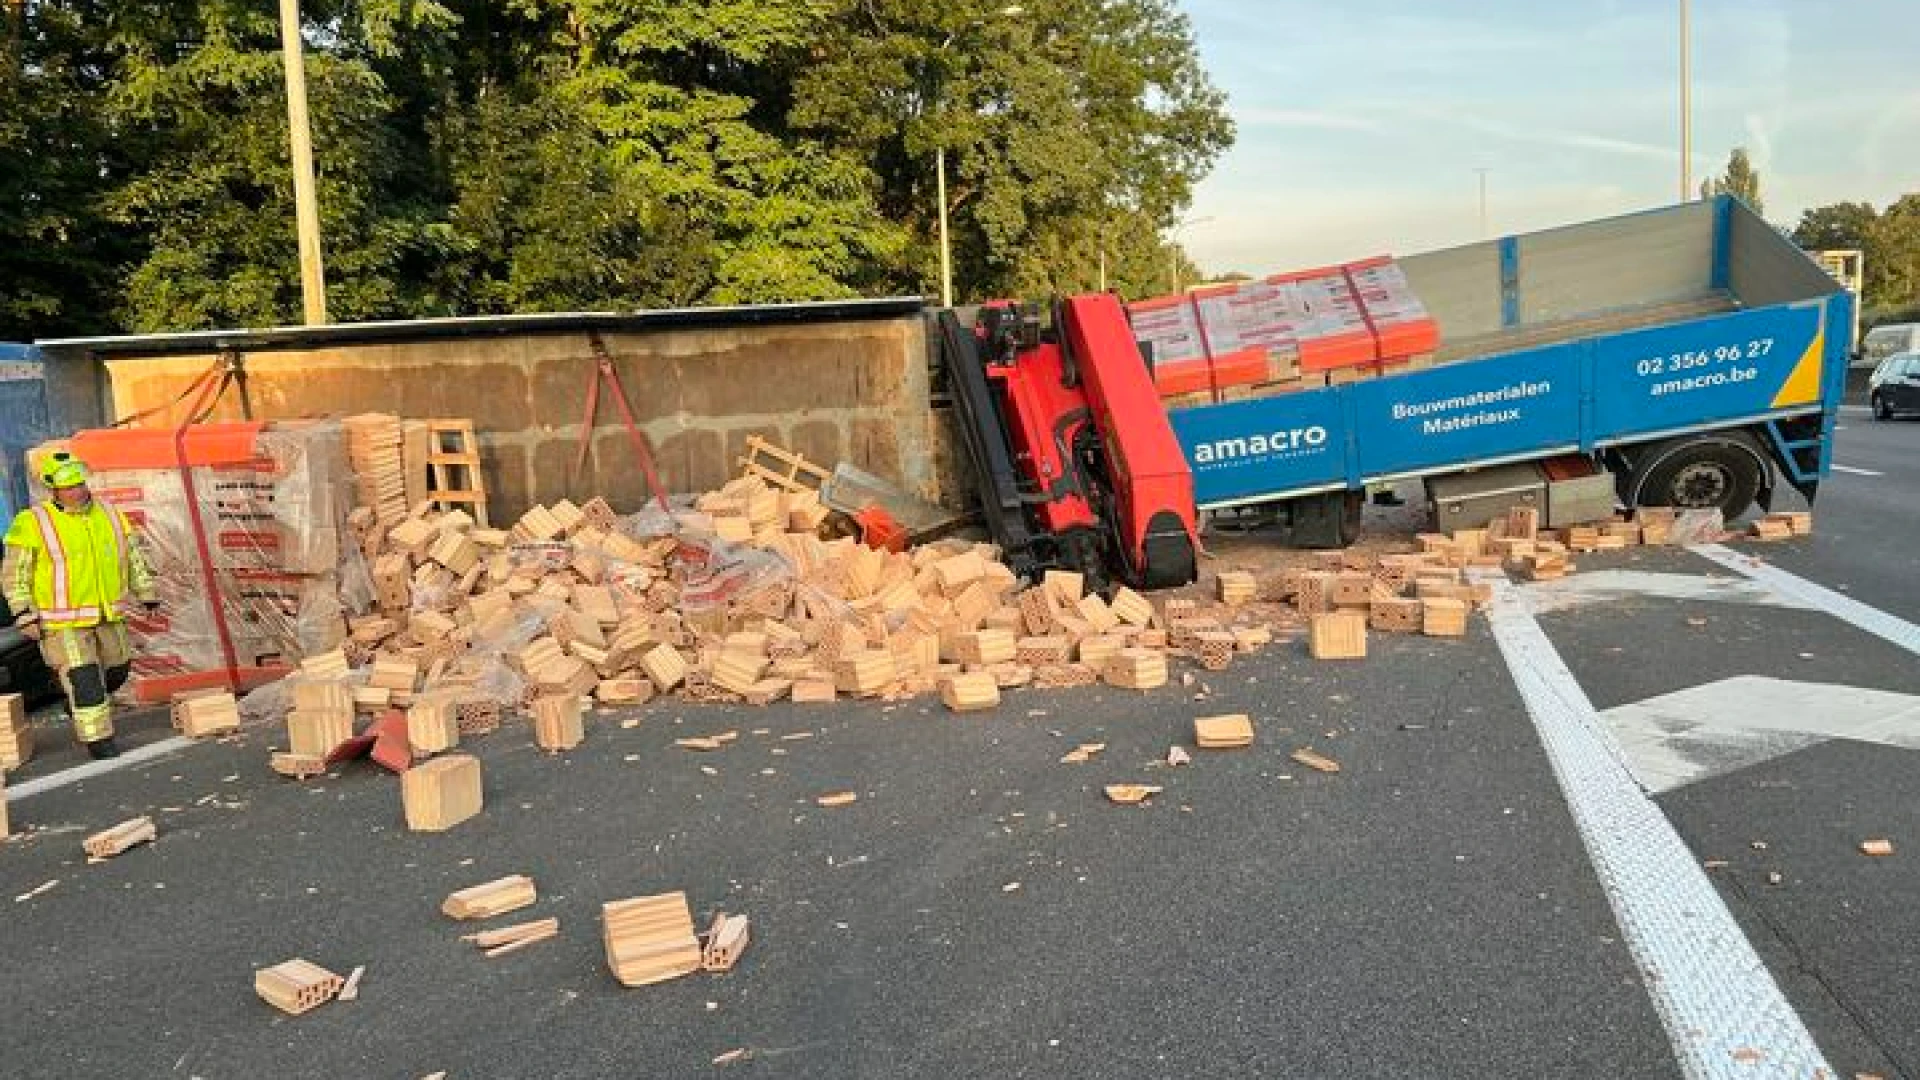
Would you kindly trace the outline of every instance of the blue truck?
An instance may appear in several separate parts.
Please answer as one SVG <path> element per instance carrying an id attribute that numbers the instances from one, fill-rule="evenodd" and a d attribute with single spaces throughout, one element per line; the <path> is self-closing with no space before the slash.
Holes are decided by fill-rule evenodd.
<path id="1" fill-rule="evenodd" d="M 1367 486 L 1418 478 L 1434 490 L 1447 476 L 1578 455 L 1606 474 L 1622 506 L 1717 507 L 1731 520 L 1757 503 L 1768 508 L 1782 478 L 1811 502 L 1830 467 L 1831 439 L 1844 387 L 1853 298 L 1807 255 L 1740 201 L 1723 197 L 1407 257 L 1399 261 L 1411 287 L 1440 325 L 1441 344 L 1430 368 L 1322 389 L 1171 411 L 1171 424 L 1193 472 L 1195 504 L 1205 512 L 1255 507 L 1284 509 L 1299 545 L 1337 547 L 1351 540 Z"/>

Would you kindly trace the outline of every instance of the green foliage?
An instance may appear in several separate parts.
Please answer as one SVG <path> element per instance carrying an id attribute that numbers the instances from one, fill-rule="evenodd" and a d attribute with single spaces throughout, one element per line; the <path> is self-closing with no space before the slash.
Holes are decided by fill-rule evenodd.
<path id="1" fill-rule="evenodd" d="M 1855 248 L 1863 252 L 1864 286 L 1863 304 L 1871 319 L 1883 319 L 1886 312 L 1907 310 L 1920 303 L 1920 193 L 1904 195 L 1879 213 L 1868 203 L 1846 202 L 1806 210 L 1792 234 L 1795 242 L 1808 251 Z"/>
<path id="2" fill-rule="evenodd" d="M 1754 168 L 1744 147 L 1736 147 L 1731 153 L 1725 173 L 1721 177 L 1704 180 L 1699 188 L 1703 199 L 1723 194 L 1732 195 L 1747 203 L 1757 214 L 1764 214 L 1764 208 L 1759 175 Z"/>
<path id="3" fill-rule="evenodd" d="M 114 138 L 100 114 L 101 81 L 93 65 L 86 12 L 37 4 L 32 29 L 9 24 L 14 4 L 0 5 L 0 340 L 19 340 L 56 333 L 91 333 L 112 329 L 103 300 L 113 294 L 118 267 L 139 256 L 139 243 L 105 221 L 98 203 L 99 192 L 125 169 L 126 142 Z"/>
<path id="4" fill-rule="evenodd" d="M 1161 239 L 1232 134 L 1219 96 L 1200 69 L 1188 25 L 1168 0 L 1041 0 L 1017 18 L 990 18 L 921 0 L 306 0 L 303 23 L 330 315 L 338 321 L 434 315 L 786 301 L 933 289 L 935 278 L 933 152 L 949 155 L 956 258 L 969 295 L 1040 293 L 1097 287 L 1103 251 L 1112 286 L 1134 294 L 1163 290 L 1170 254 Z M 18 60 L 0 65 L 0 337 L 290 323 L 301 309 L 279 29 L 273 5 L 231 0 L 35 0 Z"/>
<path id="5" fill-rule="evenodd" d="M 1231 120 L 1197 60 L 1189 24 L 1166 0 L 1038 0 L 1014 16 L 988 14 L 931 0 L 867 0 L 842 7 L 794 82 L 793 122 L 874 163 L 882 211 L 909 225 L 913 238 L 906 285 L 932 293 L 937 286 L 937 199 L 932 161 L 944 152 L 950 173 L 947 196 L 958 300 L 1029 294 L 1050 283 L 1097 277 L 1099 236 L 1105 232 L 1119 262 L 1142 262 L 1191 197 L 1192 186 L 1232 141 Z M 1144 271 L 1122 283 L 1148 291 Z"/>
<path id="6" fill-rule="evenodd" d="M 1878 215 L 1872 204 L 1860 202 L 1844 202 L 1805 210 L 1792 233 L 1792 239 L 1802 248 L 1811 251 L 1838 249 L 1863 249 Z"/>
<path id="7" fill-rule="evenodd" d="M 1868 232 L 1865 259 L 1867 303 L 1875 307 L 1910 307 L 1920 302 L 1920 193 L 1905 195 L 1882 211 Z"/>

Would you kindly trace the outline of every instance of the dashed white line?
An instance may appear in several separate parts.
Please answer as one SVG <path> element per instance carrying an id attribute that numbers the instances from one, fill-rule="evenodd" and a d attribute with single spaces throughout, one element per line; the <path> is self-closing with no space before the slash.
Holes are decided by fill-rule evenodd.
<path id="1" fill-rule="evenodd" d="M 1877 471 L 1848 466 L 1835 463 L 1831 467 L 1834 471 L 1856 475 L 1871 477 L 1882 477 L 1884 473 Z"/>
<path id="2" fill-rule="evenodd" d="M 1539 734 L 1584 844 L 1686 1077 L 1834 1076 L 1815 1042 L 1671 823 L 1634 780 L 1591 703 L 1510 582 L 1494 580 L 1495 599 L 1489 615 L 1494 636 Z"/>

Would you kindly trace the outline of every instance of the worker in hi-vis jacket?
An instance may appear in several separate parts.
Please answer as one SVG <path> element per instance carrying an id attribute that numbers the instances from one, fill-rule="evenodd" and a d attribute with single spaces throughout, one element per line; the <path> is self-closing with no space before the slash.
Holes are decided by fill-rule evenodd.
<path id="1" fill-rule="evenodd" d="M 94 499 L 88 486 L 89 472 L 81 461 L 65 451 L 50 454 L 42 463 L 41 477 L 53 498 L 17 514 L 5 536 L 5 556 L 0 575 L 16 629 L 38 642 L 45 661 L 56 672 L 68 700 L 75 735 L 94 759 L 117 757 L 109 695 L 127 682 L 132 654 L 125 620 L 134 599 L 150 612 L 158 607 L 154 576 L 123 513 Z"/>

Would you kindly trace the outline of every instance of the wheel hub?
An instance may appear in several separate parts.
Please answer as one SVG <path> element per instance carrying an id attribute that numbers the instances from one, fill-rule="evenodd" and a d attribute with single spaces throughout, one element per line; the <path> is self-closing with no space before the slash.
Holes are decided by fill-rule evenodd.
<path id="1" fill-rule="evenodd" d="M 1672 505 L 1694 508 L 1710 507 L 1722 503 L 1733 484 L 1733 477 L 1725 466 L 1710 462 L 1697 462 L 1687 465 L 1677 472 L 1672 483 Z"/>

